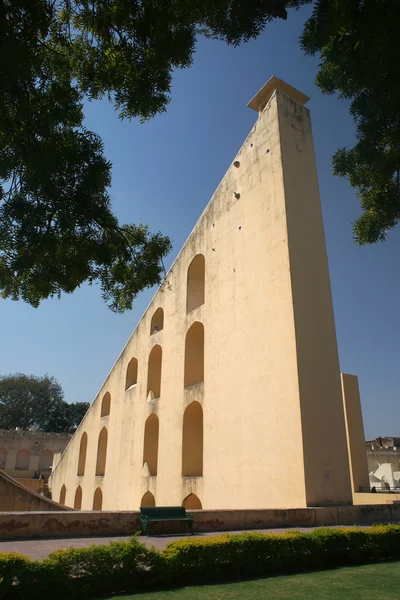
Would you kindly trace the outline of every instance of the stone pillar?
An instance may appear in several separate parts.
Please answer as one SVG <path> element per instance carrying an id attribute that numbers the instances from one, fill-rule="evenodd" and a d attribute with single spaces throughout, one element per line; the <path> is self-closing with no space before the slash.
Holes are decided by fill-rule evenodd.
<path id="1" fill-rule="evenodd" d="M 358 381 L 358 377 L 354 375 L 346 374 L 341 373 L 341 378 L 342 384 L 343 400 L 345 411 L 348 448 L 351 472 L 352 488 L 354 492 L 360 492 L 360 487 L 369 489 L 369 478 L 365 440 L 361 405 Z"/>
<path id="2" fill-rule="evenodd" d="M 309 109 L 303 107 L 309 98 L 277 78 L 272 78 L 257 95 L 249 105 L 260 113 L 258 124 L 267 118 L 271 129 L 277 126 L 279 139 L 280 169 L 276 170 L 275 176 L 281 178 L 282 192 L 280 196 L 281 208 L 286 217 L 287 245 L 289 256 L 289 271 L 294 328 L 296 363 L 305 483 L 306 506 L 333 504 L 352 504 L 352 497 L 344 412 L 342 398 L 339 362 L 327 256 Z"/>

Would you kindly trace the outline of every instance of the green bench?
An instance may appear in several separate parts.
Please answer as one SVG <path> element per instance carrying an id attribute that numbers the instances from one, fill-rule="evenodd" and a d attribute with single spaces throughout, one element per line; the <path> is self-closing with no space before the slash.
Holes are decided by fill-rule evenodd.
<path id="1" fill-rule="evenodd" d="M 148 526 L 149 522 L 162 521 L 185 521 L 186 533 L 188 529 L 193 536 L 192 526 L 193 520 L 193 515 L 187 515 L 184 507 L 180 506 L 168 506 L 166 507 L 140 507 L 142 530 L 148 537 Z"/>

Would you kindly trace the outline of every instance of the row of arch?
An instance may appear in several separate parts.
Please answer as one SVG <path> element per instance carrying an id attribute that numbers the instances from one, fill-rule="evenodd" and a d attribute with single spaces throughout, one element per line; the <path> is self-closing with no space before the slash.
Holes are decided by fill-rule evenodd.
<path id="1" fill-rule="evenodd" d="M 196 320 L 187 331 L 185 342 L 184 375 L 184 387 L 186 388 L 204 381 L 204 325 L 200 322 Z M 162 352 L 161 346 L 157 344 L 152 349 L 149 355 L 146 397 L 151 393 L 154 399 L 158 399 L 161 394 Z M 132 388 L 137 384 L 138 370 L 138 361 L 134 356 L 129 363 L 127 368 L 125 389 L 128 390 Z M 101 418 L 110 415 L 111 407 L 111 395 L 107 391 L 102 400 L 101 411 Z"/>
<path id="2" fill-rule="evenodd" d="M 197 321 L 191 325 L 187 332 L 185 340 L 184 371 L 184 387 L 186 388 L 204 381 L 204 327 L 201 322 Z M 152 349 L 149 355 L 146 398 L 151 392 L 155 400 L 161 396 L 162 353 L 161 346 L 157 344 Z M 137 359 L 133 358 L 130 362 L 127 369 L 126 390 L 132 386 L 130 374 L 132 369 L 131 363 L 133 361 L 136 379 L 135 384 L 137 380 Z"/>
<path id="3" fill-rule="evenodd" d="M 187 313 L 204 304 L 205 298 L 205 257 L 201 254 L 197 254 L 189 265 L 187 279 Z M 146 397 L 151 390 L 156 398 L 160 398 L 161 378 L 162 352 L 161 346 L 157 345 L 153 347 L 149 356 L 147 388 Z M 126 375 L 125 390 L 130 389 L 137 384 L 138 370 L 138 361 L 134 356 L 129 363 L 127 368 Z M 150 336 L 163 329 L 164 325 L 164 311 L 160 306 L 153 315 L 150 326 Z M 186 337 L 186 349 L 192 341 L 200 345 L 202 336 L 204 342 L 204 331 L 200 331 L 201 323 L 194 323 L 194 330 L 190 328 Z M 203 376 L 198 375 L 196 383 L 203 380 Z M 189 347 L 188 352 L 193 354 L 193 350 Z"/>
<path id="4" fill-rule="evenodd" d="M 102 510 L 103 496 L 100 486 L 94 491 L 92 510 Z M 81 511 L 82 505 L 82 498 L 83 496 L 82 487 L 79 485 L 76 490 L 74 498 L 74 508 Z M 63 484 L 60 491 L 59 503 L 65 505 L 66 499 L 66 486 Z"/>
<path id="5" fill-rule="evenodd" d="M 202 509 L 202 505 L 200 499 L 195 494 L 191 493 L 183 499 L 182 506 L 188 509 Z M 143 495 L 141 501 L 140 506 L 145 507 L 155 507 L 156 503 L 154 495 L 149 491 Z"/>
<path id="6" fill-rule="evenodd" d="M 106 427 L 103 427 L 99 434 L 98 439 L 96 462 L 95 476 L 104 476 L 105 472 L 108 441 L 108 432 Z M 88 436 L 86 432 L 84 432 L 81 437 L 78 460 L 77 475 L 82 477 L 85 473 L 87 452 L 88 440 Z"/>
<path id="7" fill-rule="evenodd" d="M 22 449 L 16 453 L 14 470 L 29 470 L 30 461 L 31 457 L 31 451 L 26 449 Z M 38 471 L 47 471 L 51 469 L 53 461 L 53 452 L 49 449 L 44 449 L 39 456 Z M 0 469 L 3 470 L 5 469 L 7 458 L 7 450 L 4 448 L 0 448 Z"/>
<path id="8" fill-rule="evenodd" d="M 182 506 L 188 509 L 201 509 L 202 505 L 200 499 L 194 494 L 189 494 L 183 501 Z M 92 510 L 102 511 L 103 495 L 101 488 L 99 486 L 95 491 L 93 497 Z M 140 506 L 147 507 L 152 507 L 156 506 L 155 497 L 149 490 L 143 496 L 141 500 Z M 74 509 L 81 510 L 83 494 L 82 488 L 79 484 L 75 492 L 74 501 Z M 60 489 L 59 503 L 65 505 L 66 497 L 66 486 L 64 485 Z"/>
<path id="9" fill-rule="evenodd" d="M 195 401 L 188 405 L 183 416 L 182 439 L 182 477 L 202 477 L 203 473 L 203 411 L 199 402 Z M 143 465 L 147 464 L 150 476 L 157 476 L 158 472 L 158 450 L 159 428 L 159 417 L 153 412 L 147 419 L 145 425 L 143 453 Z"/>
<path id="10" fill-rule="evenodd" d="M 182 477 L 201 477 L 203 473 L 203 409 L 199 402 L 193 400 L 184 411 L 182 433 Z M 158 468 L 159 422 L 158 416 L 154 412 L 145 421 L 143 453 L 143 465 L 147 464 L 150 476 L 157 476 Z M 95 476 L 104 476 L 106 467 L 108 436 L 107 428 L 103 427 L 99 434 L 97 448 Z M 80 442 L 77 471 L 77 476 L 84 476 L 85 472 L 88 442 L 88 433 L 83 432 Z"/>
<path id="11" fill-rule="evenodd" d="M 185 340 L 184 384 L 185 388 L 204 381 L 204 325 L 196 320 L 192 325 L 187 332 Z M 152 392 L 154 399 L 160 398 L 161 393 L 162 353 L 161 346 L 157 344 L 152 349 L 149 355 L 148 366 L 146 397 Z M 132 358 L 127 367 L 125 390 L 130 389 L 137 384 L 138 368 L 138 362 L 136 358 Z"/>
<path id="12" fill-rule="evenodd" d="M 205 303 L 205 260 L 204 255 L 198 254 L 193 259 L 188 267 L 187 278 L 186 312 L 189 313 Z M 164 326 L 164 311 L 160 306 L 155 312 L 152 317 L 150 325 L 150 336 L 162 330 Z"/>
<path id="13" fill-rule="evenodd" d="M 186 408 L 183 419 L 182 466 L 182 476 L 202 476 L 203 466 L 203 413 L 201 405 L 197 402 L 193 402 Z M 204 325 L 196 320 L 187 332 L 185 342 L 184 387 L 189 387 L 204 381 Z M 200 254 L 195 256 L 188 268 L 187 281 L 187 300 L 186 305 L 187 313 L 204 304 L 205 298 L 205 257 Z M 145 426 L 143 456 L 143 465 L 147 464 L 150 475 L 157 475 L 158 463 L 158 448 L 159 426 L 158 416 L 153 413 L 146 421 Z M 149 353 L 146 397 L 150 392 L 155 400 L 161 396 L 162 349 L 157 343 Z M 99 434 L 95 472 L 96 476 L 104 476 L 106 464 L 108 437 L 107 427 L 103 427 Z M 77 475 L 82 477 L 85 473 L 88 439 L 87 432 L 81 435 L 78 463 Z M 127 365 L 125 389 L 130 389 L 137 384 L 138 370 L 138 361 L 134 356 Z M 151 319 L 150 330 L 150 336 L 164 328 L 164 312 L 162 308 L 158 308 Z M 101 409 L 101 417 L 109 416 L 111 409 L 111 394 L 107 391 L 102 400 Z M 79 504 L 79 491 L 80 485 L 76 492 L 76 503 Z"/>

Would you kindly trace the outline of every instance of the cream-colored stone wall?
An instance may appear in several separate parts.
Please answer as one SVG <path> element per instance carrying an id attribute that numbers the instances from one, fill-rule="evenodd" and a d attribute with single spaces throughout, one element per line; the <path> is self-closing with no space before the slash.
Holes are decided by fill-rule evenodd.
<path id="1" fill-rule="evenodd" d="M 103 494 L 103 509 L 130 510 L 138 508 L 146 491 L 152 493 L 157 505 L 180 505 L 191 494 L 188 504 L 199 501 L 204 509 L 287 508 L 352 502 L 344 417 L 333 312 L 309 111 L 281 92 L 275 90 L 253 128 L 107 378 L 93 404 L 53 472 L 50 482 L 53 500 L 58 501 L 65 485 L 65 503 L 73 507 L 78 484 L 82 489 L 82 509 L 92 509 L 95 490 L 100 487 Z M 153 414 L 159 418 L 157 476 L 151 472 L 151 459 L 143 466 L 144 431 L 147 418 Z M 107 427 L 108 441 L 105 476 L 95 476 L 99 434 L 103 427 Z M 138 360 L 137 383 L 125 390 L 126 370 L 133 356 Z M 86 431 L 88 438 L 84 475 L 77 475 L 81 435 Z M 201 256 L 190 271 L 190 292 L 187 298 L 188 269 L 197 255 L 204 256 L 205 279 L 204 294 L 201 288 Z M 101 417 L 102 398 L 107 392 L 111 394 L 110 415 Z M 163 329 L 154 332 L 153 316 L 159 308 L 163 309 Z M 186 462 L 182 473 L 182 453 L 195 453 Z M 204 366 L 202 362 L 202 332 L 204 327 Z M 203 448 L 203 464 L 199 466 L 199 450 Z M 201 441 L 201 412 L 204 416 L 203 437 Z M 161 357 L 161 386 L 157 381 Z M 189 345 L 185 362 L 185 342 Z"/>

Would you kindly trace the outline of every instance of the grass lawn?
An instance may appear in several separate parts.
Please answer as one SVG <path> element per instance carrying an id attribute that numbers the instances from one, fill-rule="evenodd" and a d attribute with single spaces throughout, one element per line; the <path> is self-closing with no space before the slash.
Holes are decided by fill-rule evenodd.
<path id="1" fill-rule="evenodd" d="M 154 593 L 138 594 L 131 596 L 113 596 L 113 600 L 257 600 L 269 599 L 274 600 L 396 600 L 400 598 L 400 562 L 386 563 L 337 569 L 333 570 L 287 576 L 219 585 L 195 587 L 189 587 L 175 590 Z"/>

